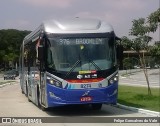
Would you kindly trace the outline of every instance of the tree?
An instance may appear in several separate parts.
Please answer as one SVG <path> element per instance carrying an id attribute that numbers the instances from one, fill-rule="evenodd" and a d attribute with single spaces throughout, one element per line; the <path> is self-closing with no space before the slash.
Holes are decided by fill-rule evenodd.
<path id="1" fill-rule="evenodd" d="M 130 39 L 125 36 L 124 35 L 121 39 L 121 43 L 123 46 L 124 50 L 130 50 L 132 46 L 132 43 Z"/>
<path id="2" fill-rule="evenodd" d="M 124 36 L 123 38 L 122 36 L 122 42 L 121 42 L 125 49 L 126 50 L 130 49 L 136 51 L 139 57 L 141 66 L 142 66 L 143 70 L 146 80 L 148 87 L 148 94 L 151 95 L 151 91 L 149 83 L 147 71 L 146 67 L 145 63 L 146 64 L 144 56 L 144 52 L 142 55 L 140 52 L 145 50 L 150 51 L 151 54 L 155 56 L 159 59 L 160 54 L 159 49 L 160 51 L 160 46 L 158 45 L 153 46 L 152 49 L 149 49 L 148 43 L 153 39 L 149 35 L 150 32 L 155 32 L 157 29 L 159 25 L 160 19 L 160 7 L 158 10 L 150 14 L 147 18 L 147 21 L 145 18 L 141 18 L 132 21 L 132 27 L 129 34 L 132 36 L 134 36 L 134 39 L 131 40 Z"/>
<path id="3" fill-rule="evenodd" d="M 19 57 L 19 53 L 20 47 L 25 36 L 31 32 L 29 31 L 21 31 L 13 29 L 9 29 L 7 30 L 0 30 L 0 46 L 1 44 L 0 49 L 0 68 L 8 67 L 9 62 L 13 63 L 11 64 L 13 65 L 17 62 L 18 62 Z"/>
<path id="4" fill-rule="evenodd" d="M 160 44 L 156 44 L 152 46 L 149 51 L 151 55 L 154 59 L 155 63 L 160 65 Z"/>
<path id="5" fill-rule="evenodd" d="M 123 64 L 127 70 L 129 67 L 129 70 L 132 66 L 132 58 L 126 57 L 128 58 L 124 58 L 123 63 Z"/>
<path id="6" fill-rule="evenodd" d="M 154 12 L 150 14 L 147 18 L 147 22 L 149 23 L 150 27 L 149 31 L 150 29 L 150 32 L 155 32 L 158 28 L 160 20 L 160 8 L 158 9 Z"/>
<path id="7" fill-rule="evenodd" d="M 151 95 L 151 91 L 149 82 L 148 75 L 145 63 L 144 54 L 145 53 L 141 54 L 140 51 L 148 50 L 148 44 L 151 40 L 152 39 L 149 35 L 150 30 L 150 26 L 149 26 L 144 18 L 140 18 L 137 20 L 133 20 L 132 22 L 133 24 L 131 29 L 130 30 L 130 35 L 134 36 L 134 39 L 131 40 L 132 45 L 131 49 L 137 52 L 138 55 L 140 60 L 140 63 L 142 67 L 146 80 L 148 87 L 148 95 Z"/>
<path id="8" fill-rule="evenodd" d="M 154 12 L 149 15 L 147 19 L 148 24 L 149 22 L 150 28 L 150 32 L 154 32 L 157 31 L 158 27 L 160 24 L 159 25 L 160 21 L 160 8 L 158 9 Z M 160 41 L 158 42 L 156 42 L 155 45 L 152 46 L 149 51 L 153 58 L 155 59 L 156 63 L 160 64 L 160 57 L 159 59 L 160 55 Z"/>

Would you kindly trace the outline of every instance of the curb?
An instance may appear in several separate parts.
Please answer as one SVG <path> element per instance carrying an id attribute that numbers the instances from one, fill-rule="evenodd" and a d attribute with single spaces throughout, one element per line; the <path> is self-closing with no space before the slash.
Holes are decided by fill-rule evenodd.
<path id="1" fill-rule="evenodd" d="M 160 117 L 160 112 L 153 111 L 139 108 L 127 106 L 117 103 L 116 107 L 127 110 L 136 112 L 148 115 L 153 116 Z"/>
<path id="2" fill-rule="evenodd" d="M 0 85 L 0 88 L 4 87 L 8 85 L 12 85 L 17 83 L 15 82 L 9 82 L 11 83 L 7 83 Z"/>

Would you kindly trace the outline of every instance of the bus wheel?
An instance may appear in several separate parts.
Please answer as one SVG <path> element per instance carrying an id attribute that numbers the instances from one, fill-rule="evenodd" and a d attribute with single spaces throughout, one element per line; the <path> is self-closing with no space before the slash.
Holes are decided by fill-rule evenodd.
<path id="1" fill-rule="evenodd" d="M 31 102 L 31 100 L 29 98 L 29 92 L 28 94 L 28 101 Z"/>
<path id="2" fill-rule="evenodd" d="M 40 88 L 37 88 L 37 105 L 40 109 L 41 104 L 40 106 L 40 97 L 39 94 L 40 96 L 39 89 Z"/>
<path id="3" fill-rule="evenodd" d="M 30 98 L 29 100 L 29 95 L 28 97 L 28 101 L 31 102 Z"/>
<path id="4" fill-rule="evenodd" d="M 21 88 L 21 93 L 24 94 L 23 88 L 22 90 Z"/>
<path id="5" fill-rule="evenodd" d="M 26 91 L 25 96 L 28 97 L 28 92 L 27 83 L 26 85 Z"/>
<path id="6" fill-rule="evenodd" d="M 100 103 L 94 103 L 96 104 L 92 104 L 92 109 L 95 110 L 101 110 L 102 106 L 102 104 Z"/>
<path id="7" fill-rule="evenodd" d="M 29 98 L 28 87 L 26 83 L 26 96 L 29 102 L 31 102 L 31 100 Z"/>
<path id="8" fill-rule="evenodd" d="M 43 111 L 47 111 L 47 108 L 46 108 L 42 106 L 41 107 L 42 112 Z"/>

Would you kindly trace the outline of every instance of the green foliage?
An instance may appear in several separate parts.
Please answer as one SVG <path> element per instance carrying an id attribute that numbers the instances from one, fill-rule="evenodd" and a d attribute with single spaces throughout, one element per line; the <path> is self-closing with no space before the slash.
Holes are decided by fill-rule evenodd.
<path id="1" fill-rule="evenodd" d="M 8 64 L 9 61 L 14 62 L 18 62 L 19 54 L 20 47 L 23 40 L 26 35 L 30 33 L 30 31 L 21 31 L 13 29 L 9 29 L 7 30 L 0 30 L 0 46 L 1 44 L 0 49 L 0 64 L 1 62 L 0 66 L 3 67 L 4 67 L 4 64 Z"/>
<path id="2" fill-rule="evenodd" d="M 139 56 L 141 67 L 142 65 L 143 70 L 146 80 L 148 87 L 148 95 L 151 95 L 151 91 L 148 77 L 147 70 L 145 66 L 146 66 L 145 58 L 144 57 L 144 52 L 142 56 L 140 52 L 142 50 L 148 50 L 148 46 L 149 40 L 150 42 L 152 38 L 151 37 L 146 35 L 146 34 L 150 32 L 150 27 L 146 22 L 144 18 L 140 18 L 137 20 L 133 20 L 133 23 L 132 28 L 130 34 L 131 35 L 135 37 L 131 42 L 132 42 L 132 46 L 131 48 L 135 51 L 136 51 Z"/>
<path id="3" fill-rule="evenodd" d="M 160 8 L 158 9 L 154 12 L 150 14 L 147 18 L 148 22 L 150 26 L 150 32 L 155 32 L 157 29 L 160 22 Z M 160 64 L 160 57 L 159 59 L 160 55 L 160 44 L 155 44 L 154 46 L 150 47 L 149 51 L 151 55 L 154 59 L 155 60 L 155 64 Z"/>
<path id="4" fill-rule="evenodd" d="M 153 56 L 160 56 L 160 45 L 155 45 L 151 47 L 150 51 Z"/>
<path id="5" fill-rule="evenodd" d="M 148 49 L 148 44 L 152 39 L 153 38 L 147 35 L 146 34 L 150 32 L 150 28 L 149 28 L 150 26 L 146 24 L 146 22 L 144 18 L 140 18 L 136 20 L 133 20 L 132 22 L 133 24 L 131 29 L 130 30 L 130 35 L 135 37 L 131 40 L 125 36 L 124 36 L 121 38 L 122 42 L 121 42 L 124 48 L 124 50 L 133 50 L 137 52 L 140 52 L 140 50 L 144 50 Z"/>
<path id="6" fill-rule="evenodd" d="M 148 50 L 148 46 L 149 40 L 150 42 L 152 38 L 150 36 L 144 35 L 143 36 L 135 37 L 137 38 L 133 39 L 131 45 L 132 43 L 132 50 L 134 50 L 138 52 L 141 50 Z"/>
<path id="7" fill-rule="evenodd" d="M 156 64 L 160 64 L 160 44 L 155 44 L 154 46 L 150 47 L 149 51 L 151 55 L 154 59 Z"/>
<path id="8" fill-rule="evenodd" d="M 149 41 L 153 40 L 152 39 L 150 36 L 146 35 L 146 34 L 150 32 L 150 28 L 149 27 L 146 23 L 145 19 L 144 18 L 140 18 L 137 20 L 133 20 L 132 30 L 131 28 L 130 31 L 131 29 L 130 34 L 131 35 L 136 37 L 132 40 L 132 49 L 138 52 L 141 50 L 147 49 Z"/>
<path id="9" fill-rule="evenodd" d="M 149 33 L 149 26 L 146 25 L 146 23 L 145 18 L 140 18 L 137 20 L 133 20 L 132 22 L 133 24 L 131 30 L 130 35 L 137 36 L 142 36 L 146 34 L 148 31 Z"/>
<path id="10" fill-rule="evenodd" d="M 150 30 L 151 32 L 155 32 L 156 31 L 158 27 L 158 23 L 160 22 L 160 8 L 158 9 L 154 12 L 150 14 L 147 18 L 148 22 L 150 25 Z"/>
<path id="11" fill-rule="evenodd" d="M 148 44 L 152 39 L 153 38 L 149 36 L 150 31 L 151 32 L 155 32 L 157 29 L 160 22 L 160 8 L 154 12 L 150 14 L 147 18 L 148 19 L 142 18 L 138 18 L 140 19 L 134 20 L 132 22 L 132 29 L 131 27 L 129 35 L 134 36 L 134 39 L 131 40 L 125 36 L 124 36 L 121 38 L 122 42 L 121 42 L 124 48 L 124 50 L 133 50 L 137 52 L 138 54 L 140 51 L 141 50 L 148 50 L 150 53 L 155 59 L 155 60 L 160 62 L 159 60 L 160 54 L 160 45 L 154 45 L 154 46 L 150 48 L 148 45 Z"/>
<path id="12" fill-rule="evenodd" d="M 128 57 L 124 59 L 123 62 L 124 67 L 127 69 L 131 68 L 133 66 L 132 63 L 132 58 L 131 58 Z"/>
<path id="13" fill-rule="evenodd" d="M 130 39 L 125 36 L 124 35 L 121 39 L 121 43 L 123 46 L 124 50 L 130 50 L 132 46 L 132 43 Z"/>
<path id="14" fill-rule="evenodd" d="M 158 27 L 157 28 L 159 21 L 160 23 L 160 9 L 159 9 L 151 14 L 150 15 L 147 20 L 144 18 L 140 18 L 136 20 L 136 19 L 132 21 L 132 29 L 131 27 L 129 36 L 130 35 L 134 37 L 132 40 L 125 38 L 124 39 L 122 43 L 126 48 L 130 47 L 132 51 L 133 50 L 136 51 L 139 57 L 141 66 L 142 66 L 143 70 L 146 80 L 148 87 L 148 95 L 151 95 L 151 91 L 150 87 L 149 82 L 146 66 L 145 58 L 144 57 L 144 53 L 142 54 L 141 55 L 140 51 L 145 50 L 147 50 L 148 52 L 149 48 L 148 44 L 152 39 L 153 38 L 149 36 L 150 31 L 151 32 L 155 32 L 156 31 Z M 158 53 L 157 48 L 155 49 L 156 53 Z M 127 63 L 126 65 L 128 65 Z"/>

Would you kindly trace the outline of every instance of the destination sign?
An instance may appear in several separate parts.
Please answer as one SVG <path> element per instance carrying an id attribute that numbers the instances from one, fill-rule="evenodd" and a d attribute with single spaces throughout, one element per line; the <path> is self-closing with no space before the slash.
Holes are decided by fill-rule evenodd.
<path id="1" fill-rule="evenodd" d="M 65 38 L 67 39 L 61 38 L 63 39 L 59 39 L 53 40 L 57 42 L 55 43 L 58 45 L 95 45 L 104 44 L 105 41 L 107 41 L 107 38 L 77 38 L 71 39 L 73 38 L 69 39 L 71 38 Z"/>

